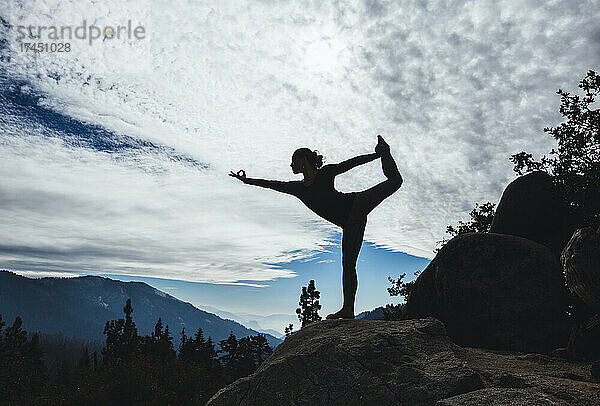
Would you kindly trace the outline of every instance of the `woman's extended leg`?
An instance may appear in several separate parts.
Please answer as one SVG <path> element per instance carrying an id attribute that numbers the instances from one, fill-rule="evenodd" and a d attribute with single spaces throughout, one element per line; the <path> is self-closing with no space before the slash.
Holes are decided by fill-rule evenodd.
<path id="1" fill-rule="evenodd" d="M 358 283 L 356 268 L 357 259 L 362 245 L 364 232 L 366 224 L 366 217 L 357 217 L 351 221 L 343 230 L 342 243 L 342 260 L 343 270 L 342 274 L 343 294 L 343 304 L 342 309 L 335 313 L 327 316 L 327 319 L 345 318 L 354 319 L 354 307 L 355 299 Z"/>
<path id="2" fill-rule="evenodd" d="M 388 179 L 364 191 L 356 193 L 356 203 L 365 216 L 369 213 L 386 198 L 398 190 L 403 183 L 403 179 L 391 154 L 387 143 L 379 136 L 378 148 L 382 150 L 381 155 L 382 171 Z"/>

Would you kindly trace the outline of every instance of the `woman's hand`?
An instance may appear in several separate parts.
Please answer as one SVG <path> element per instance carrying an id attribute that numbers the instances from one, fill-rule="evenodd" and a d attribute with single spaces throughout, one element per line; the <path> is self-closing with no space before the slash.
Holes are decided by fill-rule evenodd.
<path id="1" fill-rule="evenodd" d="M 230 170 L 229 176 L 236 178 L 242 181 L 243 182 L 245 182 L 246 178 L 246 175 L 244 170 L 240 170 L 236 173 Z"/>
<path id="2" fill-rule="evenodd" d="M 381 157 L 382 155 L 387 154 L 390 152 L 390 147 L 384 140 L 381 136 L 382 135 L 378 135 L 377 138 L 378 138 L 378 142 L 375 148 L 375 153 L 379 156 Z"/>

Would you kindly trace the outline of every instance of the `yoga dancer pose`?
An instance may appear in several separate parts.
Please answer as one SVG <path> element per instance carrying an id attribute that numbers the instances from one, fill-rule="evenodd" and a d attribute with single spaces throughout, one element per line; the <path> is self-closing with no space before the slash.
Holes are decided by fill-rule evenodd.
<path id="1" fill-rule="evenodd" d="M 379 134 L 374 153 L 357 156 L 337 164 L 330 164 L 323 166 L 323 156 L 307 148 L 301 148 L 295 151 L 292 157 L 291 167 L 294 174 L 302 173 L 305 178 L 301 181 L 282 181 L 248 178 L 243 170 L 228 174 L 247 184 L 259 186 L 296 196 L 309 208 L 323 218 L 341 227 L 343 231 L 342 244 L 342 259 L 343 305 L 341 310 L 327 316 L 328 319 L 343 318 L 354 319 L 354 302 L 358 283 L 356 269 L 357 260 L 361 247 L 368 214 L 386 198 L 399 189 L 403 181 L 395 162 L 391 155 L 389 146 Z M 388 179 L 362 192 L 343 193 L 334 189 L 334 177 L 357 166 L 373 161 L 381 157 L 383 173 Z"/>

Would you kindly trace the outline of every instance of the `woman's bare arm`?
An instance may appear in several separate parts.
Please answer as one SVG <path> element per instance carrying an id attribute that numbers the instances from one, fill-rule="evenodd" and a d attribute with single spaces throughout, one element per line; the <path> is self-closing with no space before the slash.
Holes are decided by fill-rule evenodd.
<path id="1" fill-rule="evenodd" d="M 335 175 L 343 173 L 357 166 L 370 162 L 379 158 L 381 154 L 375 153 L 367 154 L 357 156 L 336 164 L 326 165 L 331 167 Z"/>
<path id="2" fill-rule="evenodd" d="M 284 193 L 288 194 L 295 195 L 298 189 L 299 181 L 287 181 L 269 180 L 253 178 L 246 178 L 244 183 L 248 184 L 262 187 L 278 191 Z"/>
<path id="3" fill-rule="evenodd" d="M 280 192 L 293 195 L 297 195 L 298 187 L 302 183 L 299 181 L 286 181 L 270 180 L 255 178 L 248 178 L 243 170 L 241 170 L 236 173 L 230 172 L 229 176 L 235 177 L 243 182 L 243 183 L 270 189 Z"/>

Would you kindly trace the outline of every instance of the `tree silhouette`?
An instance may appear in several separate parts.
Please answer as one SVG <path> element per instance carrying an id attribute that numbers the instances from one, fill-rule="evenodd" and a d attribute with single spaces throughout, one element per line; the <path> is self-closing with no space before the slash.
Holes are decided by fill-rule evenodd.
<path id="1" fill-rule="evenodd" d="M 206 341 L 203 347 L 202 355 L 201 360 L 201 364 L 203 363 L 210 369 L 216 368 L 218 355 L 213 341 L 210 336 Z"/>
<path id="2" fill-rule="evenodd" d="M 222 349 L 218 352 L 223 354 L 219 359 L 224 367 L 231 369 L 235 368 L 237 364 L 238 358 L 238 341 L 235 335 L 231 332 L 227 339 L 219 341 L 219 347 Z"/>
<path id="3" fill-rule="evenodd" d="M 77 369 L 79 370 L 88 371 L 90 368 L 90 357 L 89 352 L 87 347 L 84 347 L 82 351 L 79 359 L 77 363 Z"/>
<path id="4" fill-rule="evenodd" d="M 254 336 L 242 337 L 239 341 L 231 331 L 228 338 L 219 342 L 221 350 L 218 352 L 223 354 L 219 359 L 222 365 L 228 370 L 232 377 L 236 378 L 248 375 L 255 371 L 258 367 L 274 350 L 269 346 L 265 336 L 261 334 Z"/>
<path id="5" fill-rule="evenodd" d="M 180 333 L 180 344 L 178 350 L 178 356 L 180 360 L 187 361 L 192 361 L 194 357 L 194 351 L 193 340 L 186 335 L 185 330 L 185 326 Z"/>
<path id="6" fill-rule="evenodd" d="M 138 341 L 138 332 L 135 324 L 133 321 L 132 316 L 133 310 L 130 299 L 127 299 L 125 307 L 123 309 L 125 316 L 125 322 L 123 328 L 123 338 L 122 336 L 123 348 L 124 354 L 128 355 L 130 354 L 134 354 L 137 347 Z"/>
<path id="7" fill-rule="evenodd" d="M 293 323 L 290 323 L 286 328 L 285 326 L 284 333 L 285 331 L 285 336 L 286 338 L 290 336 L 292 334 L 293 330 Z"/>
<path id="8" fill-rule="evenodd" d="M 388 281 L 393 285 L 387 288 L 388 293 L 391 297 L 400 296 L 407 300 L 414 285 L 416 279 L 409 282 L 404 282 L 405 272 L 395 280 L 388 276 Z M 404 310 L 404 303 L 394 305 L 389 303 L 383 310 L 384 320 L 401 320 L 404 316 L 403 312 Z M 417 278 L 421 272 L 418 271 L 413 274 Z"/>
<path id="9" fill-rule="evenodd" d="M 215 349 L 213 341 L 210 337 L 206 340 L 205 340 L 203 332 L 201 328 L 198 329 L 193 337 L 187 337 L 185 333 L 185 329 L 182 329 L 181 336 L 181 343 L 179 349 L 179 359 L 184 361 L 197 363 L 207 369 L 211 370 L 216 367 L 217 353 Z"/>
<path id="10" fill-rule="evenodd" d="M 168 326 L 163 329 L 162 319 L 159 318 L 153 331 L 150 336 L 139 337 L 139 347 L 138 351 L 146 355 L 162 361 L 169 359 L 174 358 L 175 354 L 172 341 L 173 338 L 170 334 Z"/>
<path id="11" fill-rule="evenodd" d="M 593 104 L 600 93 L 600 76 L 591 69 L 578 85 L 586 93 L 582 98 L 559 89 L 557 93 L 561 98 L 560 112 L 566 120 L 556 127 L 548 127 L 543 130 L 554 137 L 557 142 L 557 148 L 550 151 L 548 156 L 544 155 L 539 161 L 535 161 L 532 154 L 524 152 L 512 155 L 510 159 L 514 164 L 514 171 L 520 175 L 524 173 L 540 170 L 548 172 L 561 192 L 565 200 L 580 220 L 580 226 L 592 226 L 596 229 L 600 224 L 600 200 L 598 190 L 600 190 L 600 109 L 591 109 Z"/>
<path id="12" fill-rule="evenodd" d="M 28 340 L 26 331 L 22 329 L 22 319 L 17 316 L 12 325 L 4 329 L 5 325 L 0 314 L 0 399 L 10 402 L 22 400 L 39 394 L 44 386 L 47 376 L 47 372 L 42 359 L 43 351 L 39 343 L 39 336 L 36 332 Z"/>
<path id="13" fill-rule="evenodd" d="M 102 351 L 104 362 L 106 364 L 123 362 L 133 357 L 137 349 L 139 339 L 136 326 L 132 318 L 133 309 L 131 304 L 131 300 L 127 299 L 125 307 L 123 309 L 125 315 L 125 319 L 111 320 L 106 322 L 104 330 L 106 337 L 106 344 Z"/>
<path id="14" fill-rule="evenodd" d="M 17 316 L 12 326 L 6 328 L 3 342 L 8 350 L 21 350 L 24 346 L 27 341 L 27 332 L 22 329 L 22 319 Z"/>
<path id="15" fill-rule="evenodd" d="M 238 339 L 237 354 L 236 373 L 240 376 L 245 376 L 250 374 L 254 371 L 257 364 L 254 356 L 255 354 L 252 337 L 242 337 L 239 341 Z"/>
<path id="16" fill-rule="evenodd" d="M 448 225 L 445 232 L 451 236 L 447 240 L 446 238 L 436 242 L 437 247 L 434 252 L 438 252 L 442 246 L 446 244 L 450 239 L 464 233 L 476 232 L 485 233 L 490 231 L 495 212 L 495 203 L 487 202 L 483 204 L 476 203 L 474 209 L 469 213 L 470 219 L 468 222 L 459 221 L 457 226 Z"/>
<path id="17" fill-rule="evenodd" d="M 93 354 L 93 361 L 92 368 L 93 366 L 93 371 L 97 371 L 98 369 L 99 364 L 98 361 L 98 356 L 97 351 L 94 351 Z"/>
<path id="18" fill-rule="evenodd" d="M 251 336 L 251 340 L 253 344 L 253 354 L 255 366 L 258 367 L 263 362 L 273 353 L 273 349 L 269 345 L 265 335 L 263 334 L 258 334 L 255 336 Z"/>
<path id="19" fill-rule="evenodd" d="M 409 296 L 414 285 L 415 280 L 408 282 L 404 282 L 403 279 L 406 275 L 405 273 L 399 276 L 397 280 L 394 280 L 390 277 L 388 277 L 388 281 L 392 283 L 392 286 L 387 288 L 388 293 L 392 297 L 397 296 L 401 296 L 406 300 Z M 418 271 L 414 273 L 415 278 L 419 276 L 421 272 Z"/>
<path id="20" fill-rule="evenodd" d="M 320 296 L 320 292 L 315 289 L 315 280 L 310 280 L 307 287 L 302 287 L 302 291 L 299 302 L 300 308 L 295 309 L 297 314 L 302 328 L 313 322 L 322 320 L 318 312 L 322 308 L 319 302 Z"/>
<path id="21" fill-rule="evenodd" d="M 71 371 L 68 364 L 66 360 L 63 359 L 60 364 L 58 370 L 57 374 L 57 378 L 56 380 L 59 385 L 64 386 L 68 385 L 70 383 L 71 379 Z"/>
<path id="22" fill-rule="evenodd" d="M 231 333 L 227 339 L 220 341 L 222 357 L 218 360 L 213 339 L 205 337 L 202 329 L 198 329 L 193 337 L 187 337 L 183 328 L 179 357 L 175 354 L 169 329 L 159 317 L 151 334 L 140 337 L 132 317 L 133 309 L 129 299 L 123 309 L 126 318 L 107 321 L 105 327 L 106 343 L 102 351 L 104 358 L 99 362 L 96 350 L 91 357 L 88 346 L 59 347 L 71 352 L 52 366 L 53 380 L 48 381 L 37 334 L 33 334 L 29 340 L 22 326 L 22 320 L 17 317 L 13 325 L 7 328 L 0 314 L 0 404 L 63 404 L 68 400 L 68 404 L 205 404 L 216 391 L 239 377 L 252 373 L 272 352 L 264 335 L 244 337 L 239 340 Z"/>

